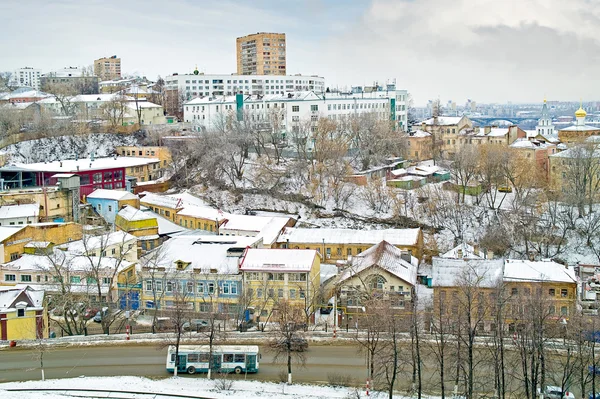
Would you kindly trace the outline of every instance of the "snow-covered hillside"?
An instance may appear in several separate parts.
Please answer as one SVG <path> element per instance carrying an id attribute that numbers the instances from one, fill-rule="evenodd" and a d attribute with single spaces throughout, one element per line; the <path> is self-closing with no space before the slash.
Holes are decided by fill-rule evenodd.
<path id="1" fill-rule="evenodd" d="M 7 147 L 2 150 L 10 155 L 10 162 L 23 162 L 30 163 L 47 161 L 51 161 L 88 157 L 93 150 L 96 157 L 108 156 L 112 154 L 116 146 L 125 145 L 135 145 L 138 141 L 133 135 L 111 134 L 88 134 L 90 135 L 72 136 L 60 136 L 21 142 Z"/>

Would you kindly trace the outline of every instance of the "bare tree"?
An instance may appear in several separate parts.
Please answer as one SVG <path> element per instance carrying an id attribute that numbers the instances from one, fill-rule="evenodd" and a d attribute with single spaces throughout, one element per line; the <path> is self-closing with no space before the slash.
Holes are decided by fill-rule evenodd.
<path id="1" fill-rule="evenodd" d="M 476 182 L 478 167 L 478 154 L 474 146 L 468 145 L 461 145 L 456 152 L 454 152 L 450 158 L 449 168 L 453 179 L 459 189 L 458 192 L 458 201 L 464 203 L 467 189 L 471 183 Z"/>
<path id="2" fill-rule="evenodd" d="M 279 301 L 274 312 L 274 319 L 276 326 L 272 333 L 273 337 L 270 341 L 269 345 L 274 354 L 274 361 L 277 362 L 282 360 L 286 361 L 288 377 L 287 384 L 292 384 L 292 362 L 305 366 L 306 358 L 303 349 L 299 347 L 305 340 L 303 336 L 304 327 L 304 313 L 301 308 L 292 304 L 288 300 Z"/>
<path id="3" fill-rule="evenodd" d="M 127 101 L 125 97 L 121 95 L 116 94 L 114 98 L 107 102 L 102 105 L 100 110 L 102 115 L 108 122 L 111 130 L 116 132 L 118 128 L 123 125 L 123 121 L 126 111 L 127 105 Z"/>
<path id="4" fill-rule="evenodd" d="M 171 290 L 168 289 L 172 295 L 172 305 L 165 308 L 165 313 L 169 318 L 169 325 L 172 329 L 174 333 L 165 335 L 165 340 L 162 347 L 171 345 L 175 346 L 175 360 L 174 375 L 177 376 L 179 364 L 179 348 L 184 337 L 185 333 L 185 324 L 189 323 L 190 303 L 190 295 L 181 285 L 177 280 L 168 280 L 167 283 L 171 286 Z M 193 374 L 195 369 L 188 368 L 187 372 Z M 212 363 L 208 368 L 212 367 Z"/>

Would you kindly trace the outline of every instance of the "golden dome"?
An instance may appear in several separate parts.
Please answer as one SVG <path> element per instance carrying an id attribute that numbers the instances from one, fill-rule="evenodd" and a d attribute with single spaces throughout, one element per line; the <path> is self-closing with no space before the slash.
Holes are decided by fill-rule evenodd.
<path id="1" fill-rule="evenodd" d="M 582 117 L 586 117 L 587 114 L 585 110 L 580 106 L 580 107 L 575 113 L 575 115 L 577 118 Z"/>

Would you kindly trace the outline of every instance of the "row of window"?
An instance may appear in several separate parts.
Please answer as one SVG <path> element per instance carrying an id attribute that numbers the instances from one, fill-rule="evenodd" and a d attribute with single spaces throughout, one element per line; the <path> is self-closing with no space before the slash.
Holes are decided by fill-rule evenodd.
<path id="1" fill-rule="evenodd" d="M 286 281 L 285 278 L 287 274 L 287 281 L 294 282 L 302 282 L 307 281 L 307 273 L 276 273 L 264 272 L 266 273 L 258 272 L 246 272 L 246 280 L 251 281 Z"/>
<path id="2" fill-rule="evenodd" d="M 258 288 L 255 290 L 251 288 L 248 288 L 247 291 L 248 298 L 251 299 L 255 297 L 259 299 L 265 298 L 266 299 L 271 299 L 275 298 L 275 288 L 268 288 L 266 291 L 262 288 Z M 305 293 L 304 289 L 299 289 L 293 288 L 288 290 L 288 299 L 305 299 Z M 277 298 L 284 298 L 285 291 L 282 287 L 277 290 Z"/>
<path id="3" fill-rule="evenodd" d="M 97 280 L 93 278 L 89 277 L 85 278 L 80 276 L 70 276 L 70 283 L 78 284 L 84 281 L 88 284 L 96 284 Z M 20 274 L 20 282 L 33 282 L 33 275 L 27 274 Z M 17 279 L 15 274 L 4 274 L 4 282 L 16 282 Z M 49 276 L 47 275 L 35 275 L 35 282 L 49 282 Z M 104 277 L 102 281 L 102 284 L 108 285 L 112 283 L 112 278 Z M 53 282 L 61 282 L 61 277 L 57 276 L 53 276 Z"/>
<path id="4" fill-rule="evenodd" d="M 183 292 L 185 286 L 185 293 L 193 294 L 195 293 L 201 295 L 207 294 L 210 295 L 217 293 L 221 295 L 238 295 L 238 282 L 232 282 L 226 281 L 221 283 L 220 287 L 214 282 L 199 282 L 189 281 L 185 283 L 185 285 L 178 281 L 167 281 L 164 284 L 162 280 L 145 280 L 145 290 L 150 291 L 163 292 L 163 288 L 166 293 Z"/>

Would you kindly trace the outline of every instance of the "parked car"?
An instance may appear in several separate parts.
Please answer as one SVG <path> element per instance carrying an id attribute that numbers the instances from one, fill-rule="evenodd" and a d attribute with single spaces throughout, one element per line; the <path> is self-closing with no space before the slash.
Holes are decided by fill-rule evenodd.
<path id="1" fill-rule="evenodd" d="M 600 375 L 600 366 L 593 367 L 595 366 L 591 365 L 589 367 L 588 365 L 588 370 L 589 374 L 594 374 L 594 371 L 596 375 Z"/>
<path id="2" fill-rule="evenodd" d="M 555 386 L 546 386 L 546 388 L 544 394 L 545 397 L 551 399 L 575 399 L 575 397 L 573 393 L 568 391 L 563 394 L 565 395 L 561 395 L 562 391 L 561 387 Z"/>
<path id="3" fill-rule="evenodd" d="M 595 398 L 594 395 L 591 391 L 588 396 L 588 399 L 600 399 L 600 393 L 596 393 Z"/>
<path id="4" fill-rule="evenodd" d="M 199 319 L 194 319 L 184 323 L 182 326 L 183 330 L 199 331 L 203 331 L 207 330 L 210 326 L 208 321 Z"/>
<path id="5" fill-rule="evenodd" d="M 292 352 L 305 352 L 308 348 L 308 342 L 305 338 L 301 337 L 296 337 L 291 340 L 290 344 L 290 348 Z M 287 350 L 287 339 L 278 339 L 280 340 L 270 342 L 271 347 L 278 350 Z"/>
<path id="6" fill-rule="evenodd" d="M 333 308 L 333 304 L 329 303 L 326 307 L 321 307 L 320 309 L 320 313 L 323 314 L 330 314 L 332 312 Z"/>
<path id="7" fill-rule="evenodd" d="M 94 308 L 87 308 L 83 314 L 83 316 L 84 320 L 88 320 L 94 317 L 98 314 L 99 310 L 100 309 Z"/>
<path id="8" fill-rule="evenodd" d="M 499 192 L 507 193 L 511 193 L 513 191 L 511 186 L 499 186 L 498 189 Z"/>
<path id="9" fill-rule="evenodd" d="M 109 308 L 105 307 L 100 311 L 97 311 L 94 317 L 93 316 L 93 321 L 97 323 L 101 323 L 104 316 L 105 317 L 107 315 L 108 309 Z"/>

